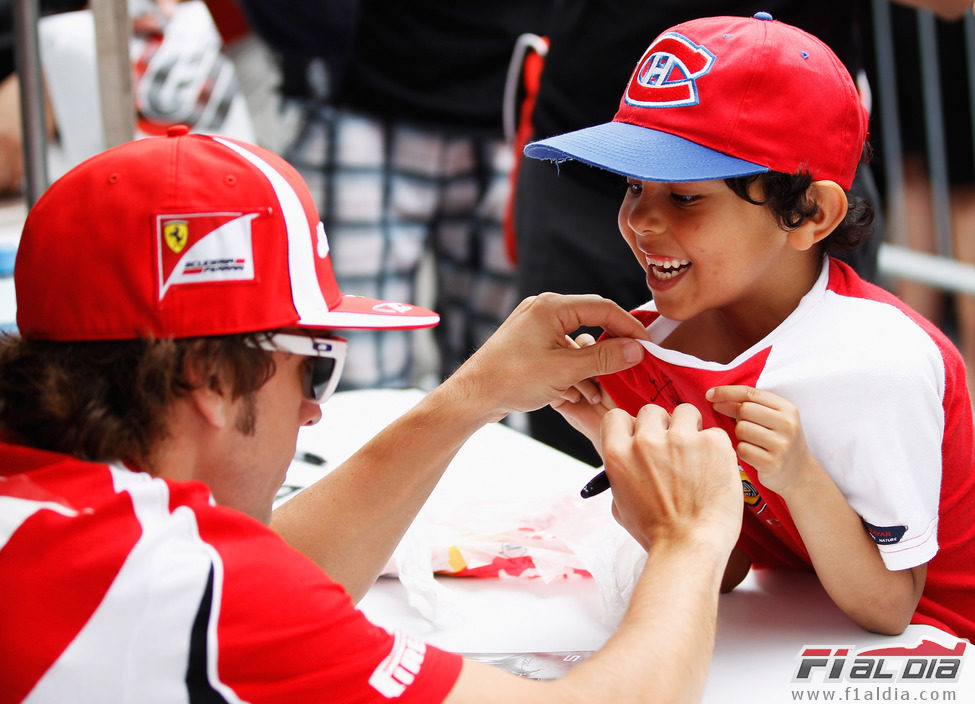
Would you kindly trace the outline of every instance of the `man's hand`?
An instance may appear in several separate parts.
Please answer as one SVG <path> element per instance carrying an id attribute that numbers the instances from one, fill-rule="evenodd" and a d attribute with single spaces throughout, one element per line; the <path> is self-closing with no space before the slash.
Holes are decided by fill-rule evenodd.
<path id="1" fill-rule="evenodd" d="M 449 384 L 464 384 L 468 397 L 486 405 L 492 418 L 500 418 L 513 411 L 530 411 L 574 395 L 579 387 L 586 388 L 585 382 L 598 375 L 617 372 L 637 364 L 643 358 L 644 350 L 633 338 L 647 339 L 647 333 L 641 323 L 613 302 L 595 295 L 569 296 L 546 293 L 524 300 L 483 346 L 448 380 Z M 566 335 L 582 326 L 602 327 L 611 337 L 595 344 L 583 346 L 575 345 Z"/>
<path id="2" fill-rule="evenodd" d="M 621 409 L 608 410 L 603 421 L 602 441 L 606 471 L 613 488 L 613 513 L 617 520 L 646 548 L 660 539 L 680 543 L 690 536 L 702 536 L 713 545 L 716 541 L 726 557 L 736 542 L 740 530 L 743 507 L 741 485 L 736 456 L 726 433 L 718 428 L 703 430 L 700 412 L 690 404 L 682 404 L 670 415 L 660 407 L 648 403 L 634 418 Z"/>
<path id="3" fill-rule="evenodd" d="M 600 437 L 602 420 L 607 411 L 617 407 L 610 395 L 605 393 L 596 378 L 589 378 L 578 383 L 570 388 L 550 404 L 553 409 L 559 412 L 570 425 L 589 439 L 598 453 L 602 454 Z M 592 346 L 597 342 L 592 335 L 583 332 L 573 340 L 567 336 L 566 341 L 570 347 L 580 348 Z"/>

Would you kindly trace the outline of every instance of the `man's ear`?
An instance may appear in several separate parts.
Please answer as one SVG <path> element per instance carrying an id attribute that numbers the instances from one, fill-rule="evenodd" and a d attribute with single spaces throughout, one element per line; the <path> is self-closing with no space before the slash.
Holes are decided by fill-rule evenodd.
<path id="1" fill-rule="evenodd" d="M 230 414 L 230 395 L 225 392 L 222 381 L 216 370 L 211 368 L 206 368 L 204 360 L 194 359 L 191 355 L 184 368 L 184 376 L 191 389 L 185 397 L 188 402 L 207 423 L 216 428 L 226 427 Z"/>
<path id="2" fill-rule="evenodd" d="M 829 235 L 845 218 L 849 205 L 846 193 L 836 182 L 825 180 L 813 182 L 807 190 L 807 200 L 816 202 L 818 208 L 815 214 L 805 219 L 801 225 L 787 235 L 789 242 L 795 249 L 804 251 L 809 249 Z"/>

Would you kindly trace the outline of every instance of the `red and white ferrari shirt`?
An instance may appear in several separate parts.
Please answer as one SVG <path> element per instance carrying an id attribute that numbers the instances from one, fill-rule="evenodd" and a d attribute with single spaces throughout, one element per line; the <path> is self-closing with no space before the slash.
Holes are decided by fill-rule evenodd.
<path id="1" fill-rule="evenodd" d="M 0 702 L 223 702 L 435 702 L 443 700 L 459 675 L 462 659 L 401 634 L 391 634 L 372 624 L 355 608 L 345 590 L 263 525 L 235 511 L 216 506 L 204 484 L 168 482 L 118 466 L 84 462 L 62 455 L 0 442 L 0 663 Z"/>
<path id="2" fill-rule="evenodd" d="M 797 406 L 808 446 L 862 519 L 890 570 L 902 570 L 929 562 L 926 586 L 915 620 L 945 625 L 963 637 L 975 638 L 975 460 L 972 412 L 963 363 L 957 349 L 938 329 L 885 290 L 863 281 L 847 265 L 829 258 L 816 283 L 786 320 L 765 338 L 728 364 L 717 364 L 651 343 L 641 365 L 599 380 L 620 407 L 634 414 L 645 403 L 655 403 L 669 410 L 686 401 L 701 410 L 705 427 L 722 427 L 735 443 L 734 420 L 715 412 L 703 396 L 713 386 L 732 384 L 748 385 L 773 392 Z M 757 567 L 778 566 L 809 567 L 809 558 L 783 499 L 762 486 L 753 467 L 741 462 L 746 509 L 740 545 Z M 662 342 L 679 323 L 660 316 L 652 302 L 633 313 L 645 324 L 655 344 Z"/>

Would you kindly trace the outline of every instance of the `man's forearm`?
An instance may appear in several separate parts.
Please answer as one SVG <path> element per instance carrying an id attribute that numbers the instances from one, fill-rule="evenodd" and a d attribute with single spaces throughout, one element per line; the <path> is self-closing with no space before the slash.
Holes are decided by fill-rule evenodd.
<path id="1" fill-rule="evenodd" d="M 271 525 L 286 540 L 321 566 L 331 577 L 345 586 L 355 600 L 362 597 L 372 584 L 461 445 L 491 418 L 477 406 L 471 394 L 466 392 L 462 379 L 447 382 L 424 398 L 412 409 L 391 424 L 339 467 L 276 510 Z"/>
<path id="2" fill-rule="evenodd" d="M 609 644 L 588 662 L 603 672 L 618 672 L 621 676 L 600 682 L 589 701 L 635 701 L 642 692 L 644 698 L 657 702 L 697 702 L 703 690 L 714 646 L 719 587 L 727 555 L 703 543 L 684 542 L 652 546 L 644 573 L 635 590 L 623 622 Z M 643 673 L 643 682 L 633 681 L 633 673 Z M 581 666 L 575 676 L 588 674 Z"/>
<path id="3" fill-rule="evenodd" d="M 651 547 L 648 561 L 619 628 L 602 649 L 558 680 L 538 682 L 512 676 L 494 667 L 475 662 L 467 662 L 446 704 L 475 704 L 500 701 L 539 704 L 587 704 L 595 701 L 619 704 L 650 701 L 661 704 L 698 702 L 706 680 L 714 645 L 719 581 L 728 550 L 706 538 L 661 542 Z"/>

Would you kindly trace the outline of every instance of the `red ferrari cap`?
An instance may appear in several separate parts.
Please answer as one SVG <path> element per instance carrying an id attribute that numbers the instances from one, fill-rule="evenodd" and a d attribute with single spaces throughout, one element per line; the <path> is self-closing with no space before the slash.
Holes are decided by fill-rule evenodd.
<path id="1" fill-rule="evenodd" d="M 440 320 L 436 313 L 413 305 L 342 294 L 334 277 L 327 237 L 308 189 L 297 171 L 280 157 L 259 147 L 222 137 L 191 134 L 182 126 L 170 129 L 168 136 L 140 139 L 106 151 L 83 162 L 51 185 L 31 210 L 24 225 L 14 270 L 17 304 L 17 326 L 24 337 L 67 341 L 209 336 L 285 328 L 324 329 L 430 328 Z"/>

